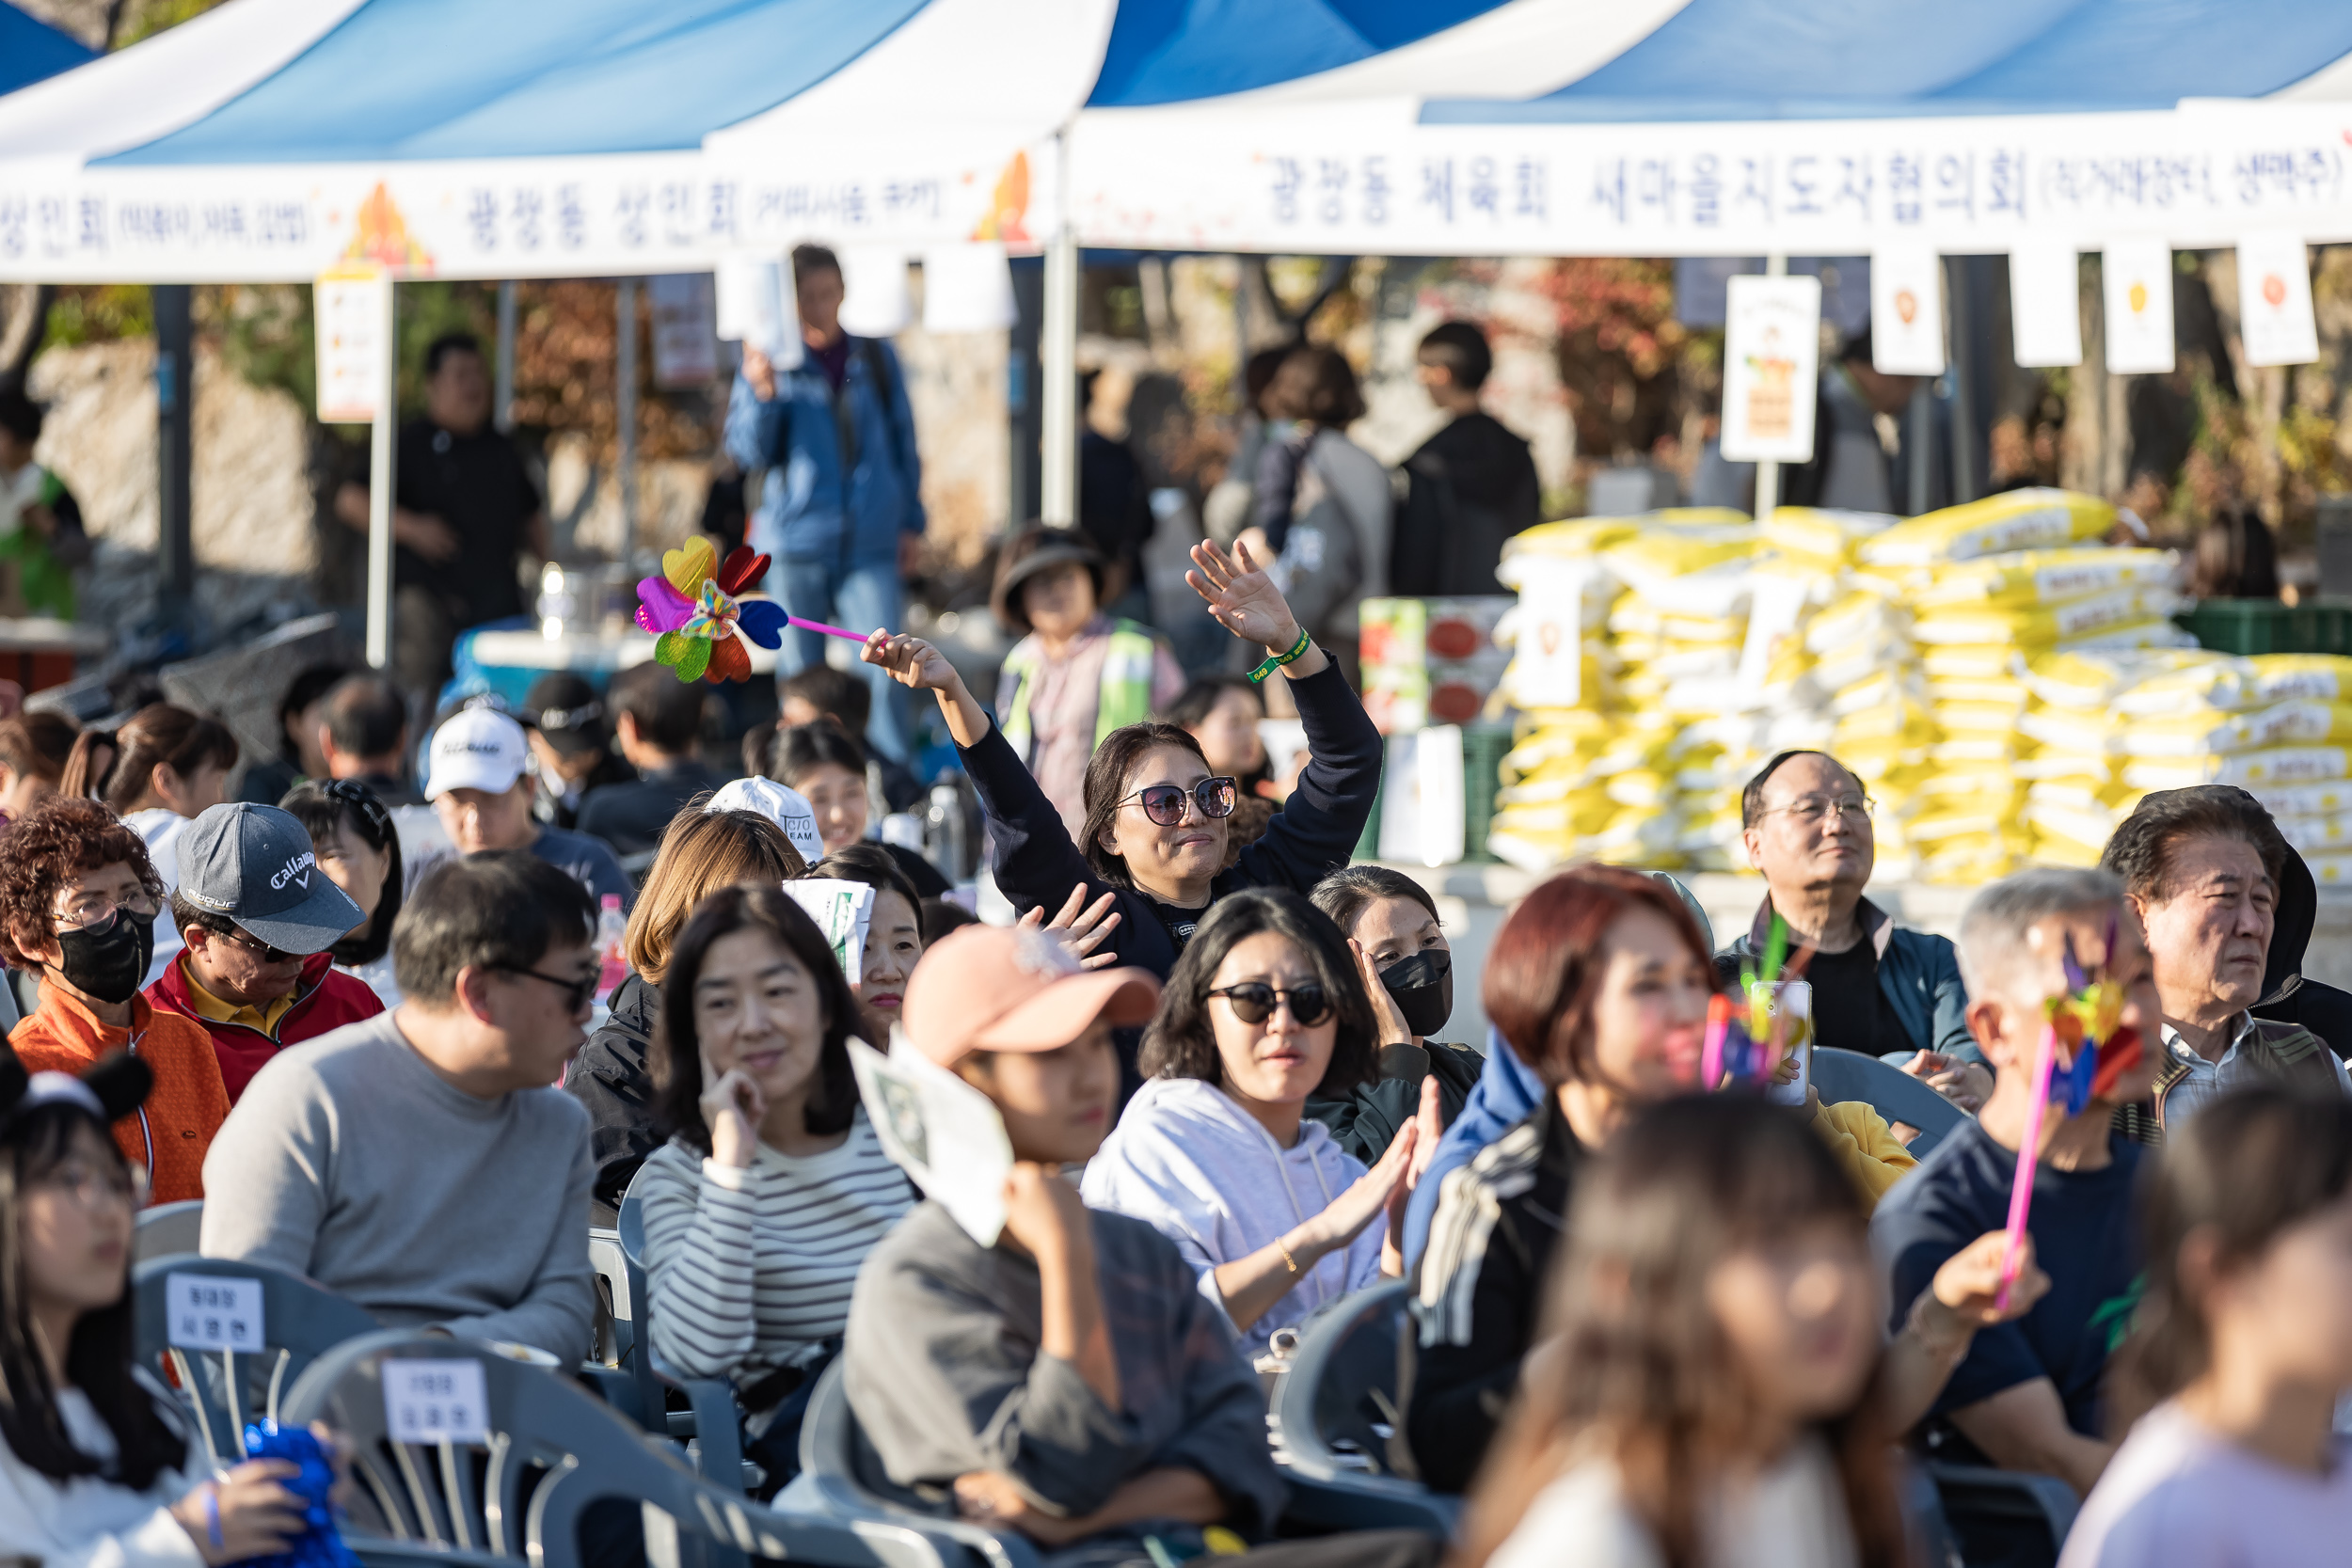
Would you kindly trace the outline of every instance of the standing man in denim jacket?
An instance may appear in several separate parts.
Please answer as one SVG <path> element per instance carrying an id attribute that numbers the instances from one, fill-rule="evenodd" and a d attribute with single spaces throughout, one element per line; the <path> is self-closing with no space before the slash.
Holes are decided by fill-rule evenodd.
<path id="1" fill-rule="evenodd" d="M 748 542 L 775 560 L 764 587 L 796 615 L 860 630 L 902 630 L 903 579 L 914 567 L 925 525 L 914 420 L 900 367 L 890 343 L 846 335 L 838 321 L 845 292 L 840 262 L 828 248 L 803 244 L 791 257 L 804 358 L 797 369 L 781 371 L 748 342 L 726 416 L 725 449 L 742 468 L 767 468 Z M 910 724 L 906 693 L 878 666 L 864 671 L 875 696 L 868 741 L 898 762 L 909 760 Z M 825 659 L 822 635 L 787 628 L 778 666 L 779 679 Z"/>
<path id="2" fill-rule="evenodd" d="M 1992 1077 L 1963 1021 L 1967 1003 L 1953 944 L 1947 939 L 1900 927 L 1862 895 L 1875 864 L 1875 842 L 1867 795 L 1859 780 L 1833 756 L 1816 751 L 1790 751 L 1772 757 L 1745 786 L 1742 798 L 1743 841 L 1751 865 L 1766 879 L 1768 893 L 1750 931 L 1717 956 L 1719 980 L 1735 984 L 1742 962 L 1753 965 L 1767 946 L 1772 917 L 1777 912 L 1788 927 L 1790 946 L 1814 949 L 1804 977 L 1812 983 L 1816 1044 L 1887 1057 L 1922 1078 L 1971 1113 L 1991 1090 Z"/>

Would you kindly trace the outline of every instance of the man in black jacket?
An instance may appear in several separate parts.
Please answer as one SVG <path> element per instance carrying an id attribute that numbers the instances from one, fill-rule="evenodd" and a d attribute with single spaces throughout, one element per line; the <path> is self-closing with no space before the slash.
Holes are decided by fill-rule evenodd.
<path id="1" fill-rule="evenodd" d="M 1447 322 L 1433 329 L 1419 345 L 1417 375 L 1431 400 L 1453 419 L 1405 463 L 1408 492 L 1392 535 L 1389 592 L 1399 596 L 1421 597 L 1504 594 L 1494 574 L 1505 540 L 1540 521 L 1540 485 L 1528 443 L 1482 410 L 1480 391 L 1492 368 L 1492 356 L 1482 330 L 1468 322 Z"/>

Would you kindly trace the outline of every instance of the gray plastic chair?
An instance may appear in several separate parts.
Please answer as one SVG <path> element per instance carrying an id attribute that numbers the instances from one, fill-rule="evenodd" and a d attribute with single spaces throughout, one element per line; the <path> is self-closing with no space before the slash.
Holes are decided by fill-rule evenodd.
<path id="1" fill-rule="evenodd" d="M 650 1538 L 647 1557 L 686 1568 L 741 1568 L 747 1555 L 841 1568 L 936 1568 L 922 1540 L 887 1525 L 803 1518 L 765 1510 L 702 1480 L 618 1414 L 543 1369 L 512 1360 L 479 1342 L 392 1330 L 348 1342 L 313 1362 L 286 1397 L 285 1421 L 325 1423 L 350 1450 L 354 1482 L 348 1537 L 363 1560 L 417 1563 L 424 1559 L 418 1547 L 533 1568 L 578 1568 L 580 1523 L 589 1504 L 607 1498 L 651 1505 L 675 1526 L 675 1551 Z M 483 1443 L 396 1443 L 389 1435 L 381 1377 L 388 1359 L 462 1359 L 481 1365 L 487 1404 Z"/>
<path id="2" fill-rule="evenodd" d="M 749 1490 L 742 1455 L 740 1419 L 732 1385 L 723 1379 L 679 1379 L 661 1370 L 653 1358 L 650 1323 L 651 1296 L 644 1267 L 644 1204 L 632 1184 L 618 1211 L 616 1239 L 621 1255 L 632 1348 L 624 1364 L 634 1386 L 641 1424 L 656 1434 L 691 1442 L 703 1476 L 736 1490 Z M 678 1387 L 690 1403 L 688 1412 L 667 1412 L 666 1388 Z M 612 1296 L 616 1339 L 624 1306 L 621 1290 Z"/>
<path id="3" fill-rule="evenodd" d="M 1386 1462 L 1388 1439 L 1402 1418 L 1396 1401 L 1399 1336 L 1410 1286 L 1396 1279 L 1366 1288 L 1319 1311 L 1302 1325 L 1297 1349 L 1277 1381 L 1271 1399 L 1272 1424 L 1279 1436 L 1277 1453 L 1293 1491 L 1284 1523 L 1327 1530 L 1406 1528 L 1450 1537 L 1458 1516 L 1461 1501 L 1391 1472 Z"/>
<path id="4" fill-rule="evenodd" d="M 136 1344 L 139 1363 L 154 1371 L 168 1366 L 182 1397 L 193 1409 L 207 1449 L 220 1462 L 232 1465 L 245 1457 L 243 1432 L 246 1422 L 263 1418 L 280 1418 L 281 1394 L 317 1356 L 356 1338 L 379 1331 L 380 1323 L 356 1304 L 307 1279 L 262 1265 L 182 1254 L 149 1259 L 133 1267 Z M 167 1297 L 170 1275 L 193 1274 L 218 1278 L 260 1281 L 262 1290 L 264 1354 L 248 1356 L 227 1351 L 186 1350 L 170 1344 Z"/>
<path id="5" fill-rule="evenodd" d="M 1996 1552 L 2001 1561 L 2025 1564 L 2056 1564 L 2080 1507 L 2074 1488 L 2055 1476 L 1931 1461 L 1924 1467 L 1942 1503 L 1946 1525 L 1966 1560 Z"/>
<path id="6" fill-rule="evenodd" d="M 1824 1103 L 1856 1101 L 1866 1101 L 1889 1122 L 1900 1121 L 1920 1129 L 1908 1149 L 1915 1157 L 1924 1159 L 1949 1132 L 1969 1117 L 1967 1113 L 1920 1080 L 1872 1055 L 1836 1048 L 1816 1047 L 1812 1059 L 1812 1082 Z"/>
<path id="7" fill-rule="evenodd" d="M 143 1209 L 136 1215 L 131 1253 L 135 1263 L 160 1257 L 198 1253 L 203 1205 L 201 1200 L 187 1200 Z"/>
<path id="8" fill-rule="evenodd" d="M 887 1497 L 863 1478 L 882 1473 L 880 1461 L 859 1431 L 847 1396 L 843 1362 L 838 1358 L 822 1372 L 807 1405 L 801 1431 L 801 1472 L 777 1497 L 778 1506 L 845 1521 L 892 1525 L 919 1533 L 930 1545 L 940 1568 L 1041 1568 L 1037 1546 L 1015 1531 L 994 1531 L 961 1519 L 923 1512 Z"/>
<path id="9" fill-rule="evenodd" d="M 593 1227 L 589 1230 L 590 1262 L 603 1289 L 596 1308 L 595 1359 L 610 1369 L 627 1369 L 634 1349 L 634 1304 L 630 1295 L 626 1254 L 620 1243 L 617 1230 Z"/>

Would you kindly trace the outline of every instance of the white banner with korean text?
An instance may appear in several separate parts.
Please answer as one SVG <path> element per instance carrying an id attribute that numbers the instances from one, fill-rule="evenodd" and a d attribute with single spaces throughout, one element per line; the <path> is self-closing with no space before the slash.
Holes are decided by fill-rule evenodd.
<path id="1" fill-rule="evenodd" d="M 1421 124 L 1410 99 L 1294 109 L 1184 108 L 1088 111 L 1080 116 L 1070 158 L 1073 214 L 1088 245 L 1344 254 L 1675 256 L 1762 254 L 1853 255 L 1910 244 L 1949 254 L 1998 252 L 2032 237 L 2072 239 L 2093 250 L 2109 235 L 2158 236 L 2180 247 L 2228 245 L 2249 229 L 2292 229 L 2316 243 L 2352 239 L 2352 103 L 2194 103 L 2164 112 L 1859 120 L 1605 124 Z"/>
<path id="2" fill-rule="evenodd" d="M 309 281 L 341 263 L 368 262 L 406 277 L 532 278 L 708 272 L 722 256 L 762 250 L 780 255 L 796 242 L 921 247 L 978 239 L 1033 251 L 1047 221 L 1030 193 L 1051 189 L 1052 143 L 1006 154 L 999 144 L 964 162 L 920 156 L 758 165 L 696 152 L 398 164 L 166 167 L 0 158 L 0 281 L 106 282 Z"/>

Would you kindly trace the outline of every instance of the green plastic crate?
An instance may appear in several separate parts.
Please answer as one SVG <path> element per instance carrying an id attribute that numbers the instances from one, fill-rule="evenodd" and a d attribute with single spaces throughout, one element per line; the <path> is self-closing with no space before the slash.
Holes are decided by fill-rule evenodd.
<path id="1" fill-rule="evenodd" d="M 1465 814 L 1465 862 L 1490 863 L 1496 858 L 1486 850 L 1486 839 L 1495 810 L 1501 761 L 1513 746 L 1513 731 L 1506 725 L 1473 725 L 1464 729 Z"/>
<path id="2" fill-rule="evenodd" d="M 2352 599 L 2309 600 L 2292 607 L 2273 599 L 2205 599 L 2174 618 L 2203 648 L 2241 656 L 2299 653 L 2352 656 Z"/>

